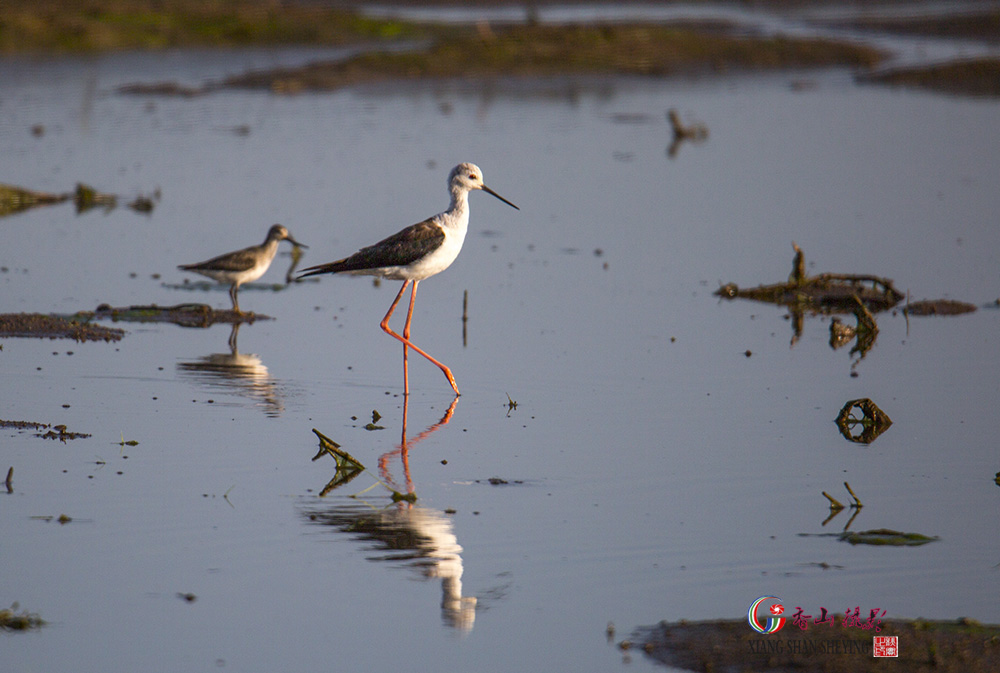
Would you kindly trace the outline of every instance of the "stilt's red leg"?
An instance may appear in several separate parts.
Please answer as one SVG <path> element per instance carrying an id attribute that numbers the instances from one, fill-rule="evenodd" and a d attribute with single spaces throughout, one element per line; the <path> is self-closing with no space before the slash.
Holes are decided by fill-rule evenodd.
<path id="1" fill-rule="evenodd" d="M 406 280 L 387 313 L 380 324 L 381 329 L 404 344 L 404 378 L 406 374 L 407 346 L 414 349 L 418 353 L 440 368 L 445 375 L 457 396 L 460 395 L 456 382 L 449 368 L 412 343 L 409 339 L 410 324 L 412 319 L 413 308 L 415 303 L 415 295 L 416 287 L 419 281 L 414 281 L 414 286 L 411 292 L 410 304 L 406 322 L 404 328 L 404 336 L 394 332 L 388 325 L 389 320 L 400 300 L 410 281 Z M 408 380 L 405 380 L 406 391 L 408 395 Z"/>

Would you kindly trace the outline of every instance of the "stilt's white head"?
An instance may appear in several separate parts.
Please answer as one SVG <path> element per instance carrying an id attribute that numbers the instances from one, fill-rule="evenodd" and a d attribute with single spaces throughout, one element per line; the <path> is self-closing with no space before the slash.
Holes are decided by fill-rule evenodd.
<path id="1" fill-rule="evenodd" d="M 482 171 L 475 164 L 469 163 L 461 163 L 453 168 L 449 176 L 449 185 L 453 193 L 465 192 L 466 193 L 473 190 L 483 190 L 516 209 L 520 208 L 504 198 L 485 185 L 482 175 Z"/>

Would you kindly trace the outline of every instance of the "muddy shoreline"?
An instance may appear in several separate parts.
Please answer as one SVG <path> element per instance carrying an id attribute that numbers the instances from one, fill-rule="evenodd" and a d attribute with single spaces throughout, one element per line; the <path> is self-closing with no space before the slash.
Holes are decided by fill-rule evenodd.
<path id="1" fill-rule="evenodd" d="M 859 41 L 755 35 L 753 28 L 716 21 L 680 20 L 669 24 L 595 25 L 487 24 L 461 26 L 368 17 L 355 11 L 356 3 L 292 3 L 279 6 L 263 2 L 233 3 L 226 0 L 154 2 L 150 0 L 94 0 L 69 9 L 50 1 L 13 0 L 0 30 L 0 54 L 50 54 L 195 47 L 369 45 L 374 49 L 346 61 L 251 72 L 193 88 L 169 82 L 135 82 L 122 92 L 145 95 L 197 95 L 224 88 L 258 88 L 277 93 L 328 90 L 372 82 L 455 77 L 479 79 L 512 76 L 615 74 L 658 76 L 710 74 L 737 69 L 771 69 L 838 66 L 853 68 L 860 82 L 922 88 L 953 94 L 1000 97 L 1000 60 L 992 57 L 871 73 L 888 55 Z M 817 25 L 849 27 L 863 34 L 899 34 L 1000 43 L 1000 10 L 970 10 L 964 6 L 940 14 L 809 21 Z M 742 3 L 745 7 L 780 12 L 830 6 L 825 0 L 805 2 Z M 379 45 L 399 45 L 402 40 L 431 46 L 389 54 L 378 50 Z M 447 5 L 412 1 L 393 4 L 409 7 Z M 895 9 L 917 6 L 909 2 L 889 3 Z"/>

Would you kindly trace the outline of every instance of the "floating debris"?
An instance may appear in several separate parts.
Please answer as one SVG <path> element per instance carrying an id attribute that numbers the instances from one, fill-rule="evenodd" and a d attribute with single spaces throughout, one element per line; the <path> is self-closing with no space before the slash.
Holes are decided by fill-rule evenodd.
<path id="1" fill-rule="evenodd" d="M 36 437 L 47 439 L 59 440 L 64 443 L 68 440 L 91 437 L 91 435 L 86 433 L 72 432 L 67 430 L 67 426 L 62 424 L 53 426 L 46 433 L 36 433 Z"/>
<path id="2" fill-rule="evenodd" d="M 897 305 L 905 296 L 894 287 L 892 280 L 874 275 L 825 273 L 813 276 L 806 275 L 803 252 L 794 242 L 793 247 L 796 253 L 793 264 L 793 270 L 786 282 L 741 289 L 734 282 L 723 285 L 713 294 L 726 299 L 740 298 L 787 306 L 793 310 L 820 313 L 833 313 L 854 312 L 858 302 L 870 311 L 884 311 Z"/>
<path id="3" fill-rule="evenodd" d="M 336 462 L 336 471 L 334 476 L 320 492 L 320 497 L 324 497 L 333 490 L 353 480 L 366 469 L 363 464 L 348 453 L 340 448 L 340 445 L 313 427 L 312 432 L 319 438 L 320 450 L 311 460 L 315 461 L 324 455 L 330 455 Z"/>
<path id="4" fill-rule="evenodd" d="M 74 202 L 77 214 L 81 214 L 95 207 L 103 207 L 107 212 L 117 206 L 118 196 L 100 192 L 85 183 L 78 183 L 72 193 L 56 193 L 42 192 L 0 183 L 0 217 L 15 214 L 35 207 L 58 204 L 70 201 Z M 154 198 L 141 195 L 127 205 L 135 211 L 147 213 L 153 209 Z M 153 195 L 158 201 L 158 191 Z"/>
<path id="5" fill-rule="evenodd" d="M 117 204 L 117 196 L 110 194 L 101 193 L 92 187 L 83 183 L 77 183 L 73 198 L 77 213 L 80 214 L 96 207 L 103 207 L 106 212 L 114 209 Z"/>
<path id="6" fill-rule="evenodd" d="M 866 398 L 851 400 L 844 404 L 835 421 L 845 439 L 854 443 L 869 444 L 874 441 L 892 425 L 891 419 L 871 400 Z M 856 425 L 860 425 L 862 429 L 858 435 L 851 433 Z M 855 417 L 852 413 L 854 409 L 861 410 L 862 418 Z"/>
<path id="7" fill-rule="evenodd" d="M 384 429 L 384 426 L 376 425 L 382 416 L 377 410 L 372 410 L 372 421 L 364 426 L 365 430 L 371 431 Z"/>
<path id="8" fill-rule="evenodd" d="M 23 631 L 42 628 L 46 623 L 37 613 L 30 613 L 26 611 L 17 614 L 19 605 L 16 601 L 9 609 L 0 610 L 0 629 L 7 631 Z"/>
<path id="9" fill-rule="evenodd" d="M 89 324 L 78 319 L 32 313 L 21 313 L 17 314 L 0 314 L 0 336 L 11 337 L 44 338 L 68 338 L 79 342 L 92 341 L 120 341 L 125 334 L 124 330 Z"/>

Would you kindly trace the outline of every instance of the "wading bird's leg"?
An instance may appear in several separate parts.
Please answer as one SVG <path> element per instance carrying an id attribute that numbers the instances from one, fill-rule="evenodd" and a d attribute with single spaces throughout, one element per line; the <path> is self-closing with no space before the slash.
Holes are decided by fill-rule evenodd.
<path id="1" fill-rule="evenodd" d="M 445 375 L 453 389 L 456 396 L 460 395 L 456 382 L 449 368 L 412 343 L 408 338 L 413 309 L 415 301 L 415 292 L 418 281 L 414 281 L 414 286 L 412 291 L 407 319 L 404 328 L 404 336 L 393 331 L 388 324 L 390 318 L 410 282 L 406 279 L 387 313 L 380 324 L 381 329 L 404 344 L 404 373 L 407 353 L 405 349 L 408 346 L 440 368 Z"/>
<path id="2" fill-rule="evenodd" d="M 229 293 L 233 306 L 233 311 L 239 315 L 242 315 L 242 312 L 239 307 L 237 295 L 238 285 L 234 283 L 230 288 Z"/>

